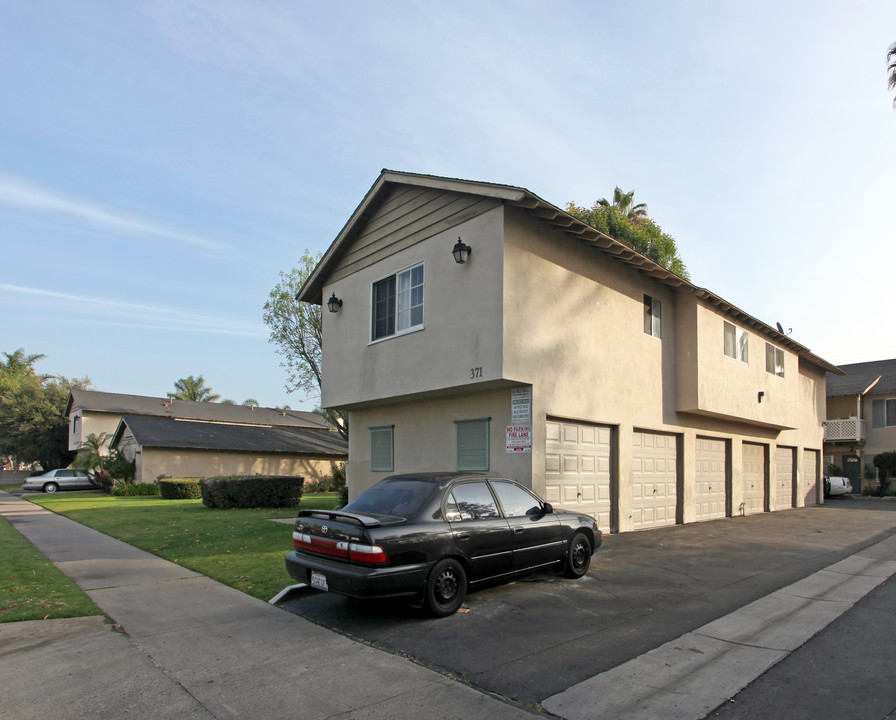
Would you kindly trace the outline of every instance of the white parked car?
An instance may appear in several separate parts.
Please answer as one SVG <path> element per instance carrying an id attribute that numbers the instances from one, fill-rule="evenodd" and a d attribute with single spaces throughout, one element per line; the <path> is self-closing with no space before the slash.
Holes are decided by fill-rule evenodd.
<path id="1" fill-rule="evenodd" d="M 824 493 L 825 497 L 829 497 L 852 493 L 853 491 L 850 479 L 841 476 L 824 477 Z"/>
<path id="2" fill-rule="evenodd" d="M 69 469 L 55 469 L 40 475 L 27 478 L 22 485 L 22 491 L 41 491 L 47 493 L 54 493 L 59 490 L 92 489 L 97 487 L 92 478 L 92 474 L 85 470 Z"/>

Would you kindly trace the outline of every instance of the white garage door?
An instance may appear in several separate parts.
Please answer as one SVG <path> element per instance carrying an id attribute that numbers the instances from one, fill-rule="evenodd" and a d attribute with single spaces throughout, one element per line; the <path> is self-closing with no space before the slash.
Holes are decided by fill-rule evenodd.
<path id="1" fill-rule="evenodd" d="M 747 515 L 764 512 L 765 508 L 766 464 L 765 460 L 766 452 L 766 445 L 743 443 L 743 454 L 742 477 L 743 482 L 742 501 L 742 512 L 737 514 Z"/>
<path id="2" fill-rule="evenodd" d="M 805 489 L 804 496 L 804 504 L 808 506 L 818 504 L 819 462 L 818 464 L 819 452 L 816 450 L 804 450 L 803 470 L 804 484 Z"/>
<path id="3" fill-rule="evenodd" d="M 612 429 L 608 426 L 586 424 L 551 419 L 546 422 L 546 452 L 545 499 L 552 504 L 562 508 L 582 511 L 596 518 L 602 531 L 611 532 L 611 510 L 612 506 L 611 485 Z"/>
<path id="4" fill-rule="evenodd" d="M 697 521 L 726 517 L 727 461 L 727 442 L 721 439 L 698 437 L 696 445 L 696 517 Z"/>
<path id="5" fill-rule="evenodd" d="M 778 447 L 776 451 L 776 470 L 774 510 L 785 510 L 793 507 L 793 495 L 795 476 L 795 457 L 796 449 L 788 447 Z"/>
<path id="6" fill-rule="evenodd" d="M 635 431 L 634 436 L 632 481 L 633 485 L 632 510 L 632 528 L 637 529 L 674 525 L 677 517 L 677 469 L 678 465 L 676 436 L 663 434 Z"/>

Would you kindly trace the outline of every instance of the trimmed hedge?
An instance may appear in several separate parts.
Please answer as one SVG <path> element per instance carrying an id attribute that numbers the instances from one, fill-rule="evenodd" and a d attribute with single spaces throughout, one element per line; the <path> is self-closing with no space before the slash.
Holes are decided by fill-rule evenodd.
<path id="1" fill-rule="evenodd" d="M 158 480 L 161 490 L 161 496 L 165 499 L 199 499 L 201 496 L 200 478 L 166 478 Z"/>
<path id="2" fill-rule="evenodd" d="M 111 490 L 111 495 L 116 496 L 158 496 L 160 493 L 160 489 L 157 483 L 116 482 Z"/>
<path id="3" fill-rule="evenodd" d="M 298 505 L 302 497 L 304 478 L 289 476 L 262 476 L 258 475 L 249 477 L 238 476 L 206 478 L 200 481 L 202 502 L 207 507 L 220 509 L 243 508 L 268 508 L 291 507 Z"/>

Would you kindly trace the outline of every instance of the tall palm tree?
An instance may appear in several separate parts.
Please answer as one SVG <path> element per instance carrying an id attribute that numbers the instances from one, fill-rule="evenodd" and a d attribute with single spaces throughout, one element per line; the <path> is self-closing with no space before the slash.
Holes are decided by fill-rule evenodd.
<path id="1" fill-rule="evenodd" d="M 892 90 L 896 89 L 896 43 L 893 43 L 889 48 L 887 53 L 888 73 L 888 89 L 892 91 Z M 893 104 L 896 109 L 896 98 L 894 98 Z"/>
<path id="2" fill-rule="evenodd" d="M 175 399 L 200 402 L 214 402 L 220 399 L 221 396 L 212 392 L 211 388 L 206 387 L 204 377 L 200 375 L 194 378 L 191 374 L 189 377 L 179 379 L 174 383 L 176 391 L 174 395 Z"/>
<path id="3" fill-rule="evenodd" d="M 614 191 L 613 201 L 611 202 L 604 198 L 597 201 L 597 204 L 606 207 L 614 207 L 618 209 L 631 221 L 635 222 L 647 217 L 647 205 L 644 203 L 634 204 L 634 189 L 626 194 L 617 186 Z"/>

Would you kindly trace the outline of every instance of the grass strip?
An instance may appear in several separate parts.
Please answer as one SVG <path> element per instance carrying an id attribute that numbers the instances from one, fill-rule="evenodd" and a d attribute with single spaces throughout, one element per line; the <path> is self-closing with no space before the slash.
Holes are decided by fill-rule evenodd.
<path id="1" fill-rule="evenodd" d="M 101 611 L 81 589 L 54 565 L 27 540 L 4 518 L 0 517 L 0 544 L 3 561 L 0 576 L 0 622 L 9 622 L 102 615 Z"/>
<path id="2" fill-rule="evenodd" d="M 273 522 L 274 519 L 295 518 L 298 509 L 209 509 L 199 500 L 170 500 L 149 496 L 131 496 L 115 497 L 93 492 L 28 496 L 29 500 L 87 526 L 165 559 L 200 573 L 260 599 L 268 600 L 292 582 L 284 567 L 284 555 L 292 549 L 292 524 Z M 338 503 L 338 494 L 305 494 L 299 509 L 315 508 L 330 509 Z"/>

